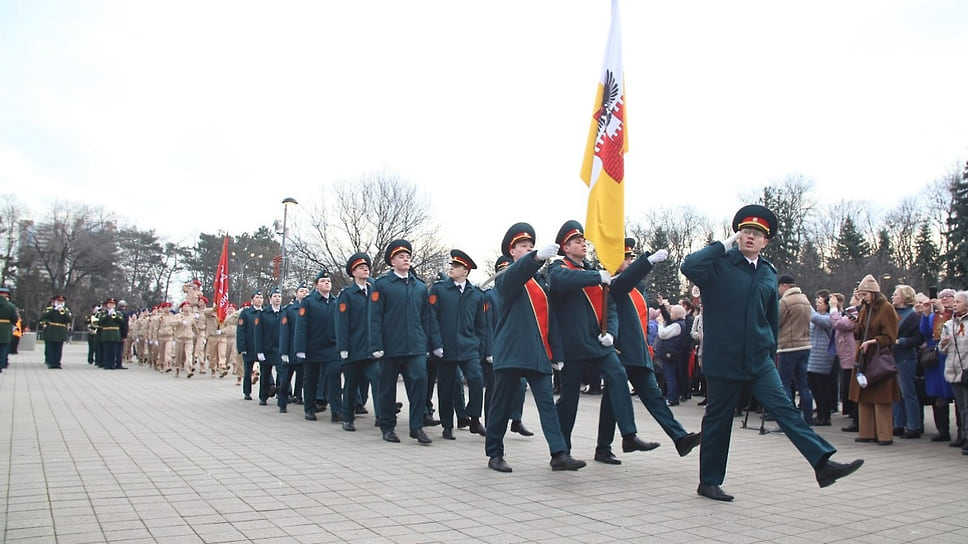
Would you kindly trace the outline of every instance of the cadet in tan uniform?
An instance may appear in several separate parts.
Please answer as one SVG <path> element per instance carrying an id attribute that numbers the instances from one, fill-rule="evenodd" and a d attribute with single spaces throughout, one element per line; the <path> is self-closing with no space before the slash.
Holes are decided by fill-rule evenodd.
<path id="1" fill-rule="evenodd" d="M 193 357 L 195 333 L 195 323 L 194 310 L 189 302 L 185 301 L 180 306 L 180 311 L 178 315 L 173 316 L 173 320 L 175 347 L 175 378 L 179 377 L 180 371 L 184 368 L 189 379 L 194 375 L 194 364 L 192 358 Z"/>
<path id="2" fill-rule="evenodd" d="M 198 366 L 198 373 L 205 374 L 212 363 L 206 359 L 206 348 L 208 337 L 208 320 L 204 317 L 203 313 L 209 302 L 207 298 L 200 294 L 199 297 L 193 307 L 195 320 L 195 332 L 193 356 L 195 362 Z M 214 378 L 215 372 L 213 368 L 212 374 Z"/>

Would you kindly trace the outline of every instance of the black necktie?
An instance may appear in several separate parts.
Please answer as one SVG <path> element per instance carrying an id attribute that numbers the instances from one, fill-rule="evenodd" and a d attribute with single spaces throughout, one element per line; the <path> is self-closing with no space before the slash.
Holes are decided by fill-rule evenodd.
<path id="1" fill-rule="evenodd" d="M 755 273 L 756 269 L 756 263 L 751 261 L 749 263 L 751 267 L 753 272 Z"/>

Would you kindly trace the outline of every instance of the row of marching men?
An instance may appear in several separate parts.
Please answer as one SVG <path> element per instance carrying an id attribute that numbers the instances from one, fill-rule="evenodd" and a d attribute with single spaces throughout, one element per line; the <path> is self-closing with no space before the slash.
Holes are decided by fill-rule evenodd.
<path id="1" fill-rule="evenodd" d="M 683 456 L 701 441 L 701 433 L 687 433 L 669 410 L 655 380 L 645 343 L 644 298 L 637 287 L 645 275 L 668 254 L 663 250 L 634 260 L 629 247 L 621 276 L 613 288 L 610 305 L 601 304 L 611 277 L 607 272 L 594 270 L 585 260 L 587 247 L 580 223 L 571 220 L 562 226 L 555 243 L 534 251 L 535 232 L 526 222 L 511 226 L 502 242 L 502 256 L 496 264 L 495 288 L 485 292 L 467 281 L 467 274 L 477 266 L 466 253 L 453 249 L 447 277 L 428 287 L 410 268 L 411 243 L 397 239 L 385 249 L 384 259 L 390 270 L 375 281 L 369 277 L 371 263 L 367 254 L 355 254 L 345 265 L 354 282 L 333 297 L 328 271 L 318 273 L 313 291 L 297 294 L 298 301 L 285 310 L 273 301 L 265 307 L 262 292 L 254 293 L 251 306 L 239 314 L 236 342 L 247 370 L 258 363 L 264 376 L 277 364 L 280 411 L 286 411 L 290 368 L 301 366 L 305 419 L 316 419 L 312 402 L 321 386 L 344 430 L 355 431 L 354 417 L 364 383 L 372 387 L 377 423 L 384 441 L 397 442 L 397 380 L 402 375 L 409 403 L 409 436 L 425 446 L 433 441 L 425 432 L 428 394 L 428 361 L 436 364 L 442 438 L 454 440 L 455 391 L 462 391 L 458 375 L 462 374 L 468 385 L 466 410 L 471 431 L 486 436 L 485 451 L 492 469 L 504 473 L 512 470 L 504 459 L 503 438 L 511 421 L 511 430 L 531 434 L 520 422 L 525 390 L 530 385 L 550 452 L 552 470 L 578 470 L 586 463 L 571 457 L 571 433 L 574 427 L 583 375 L 590 368 L 602 375 L 606 383 L 594 460 L 607 464 L 621 464 L 610 448 L 616 424 L 621 431 L 623 452 L 648 451 L 660 445 L 637 437 L 628 381 Z M 561 396 L 555 403 L 551 376 L 555 367 L 561 368 Z M 620 313 L 623 326 L 622 360 L 616 347 Z M 260 403 L 265 404 L 271 390 L 268 382 L 260 388 Z"/>

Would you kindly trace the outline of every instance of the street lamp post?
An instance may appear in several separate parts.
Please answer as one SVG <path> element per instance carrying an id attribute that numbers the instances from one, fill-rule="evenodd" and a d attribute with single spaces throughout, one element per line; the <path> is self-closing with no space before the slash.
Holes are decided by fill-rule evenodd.
<path id="1" fill-rule="evenodd" d="M 240 265 L 239 296 L 239 303 L 240 307 L 244 300 L 244 295 L 245 285 L 244 281 L 245 275 L 245 268 L 248 263 L 254 260 L 258 260 L 263 258 L 263 254 L 256 254 L 253 252 L 249 254 L 249 258 L 245 259 Z M 231 252 L 233 256 L 236 256 L 235 252 Z"/>
<path id="2" fill-rule="evenodd" d="M 288 204 L 299 204 L 293 197 L 288 197 L 282 200 L 282 204 L 284 205 L 284 214 L 281 249 L 281 269 L 279 277 L 279 290 L 282 292 L 287 273 L 288 263 L 286 252 L 287 223 L 288 209 Z"/>

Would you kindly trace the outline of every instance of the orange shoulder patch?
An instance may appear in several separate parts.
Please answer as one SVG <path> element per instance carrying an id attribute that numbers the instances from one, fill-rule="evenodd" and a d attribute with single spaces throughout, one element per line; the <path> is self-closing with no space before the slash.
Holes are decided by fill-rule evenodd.
<path id="1" fill-rule="evenodd" d="M 287 317 L 284 316 L 281 321 L 282 324 L 287 324 L 288 322 L 288 321 Z"/>
<path id="2" fill-rule="evenodd" d="M 485 303 L 483 307 L 485 313 L 489 311 L 490 309 L 490 304 L 486 303 Z"/>
<path id="3" fill-rule="evenodd" d="M 371 299 L 374 303 L 375 302 L 379 301 L 380 296 L 378 291 L 375 291 L 375 289 L 371 295 Z"/>
<path id="4" fill-rule="evenodd" d="M 245 322 L 244 323 L 244 319 L 240 318 L 239 317 L 238 324 L 240 326 L 244 326 Z"/>
<path id="5" fill-rule="evenodd" d="M 345 313 L 347 308 L 346 304 L 344 303 L 340 303 L 339 306 L 339 310 L 341 313 Z"/>
<path id="6" fill-rule="evenodd" d="M 304 307 L 300 307 L 298 312 L 299 316 L 305 316 L 306 312 L 306 308 Z"/>
<path id="7" fill-rule="evenodd" d="M 431 305 L 435 305 L 437 300 L 437 296 L 435 294 L 431 294 L 430 296 L 429 294 L 429 302 Z"/>
<path id="8" fill-rule="evenodd" d="M 257 325 L 258 325 L 260 321 L 258 317 L 257 317 L 255 318 L 254 319 L 254 324 Z"/>

